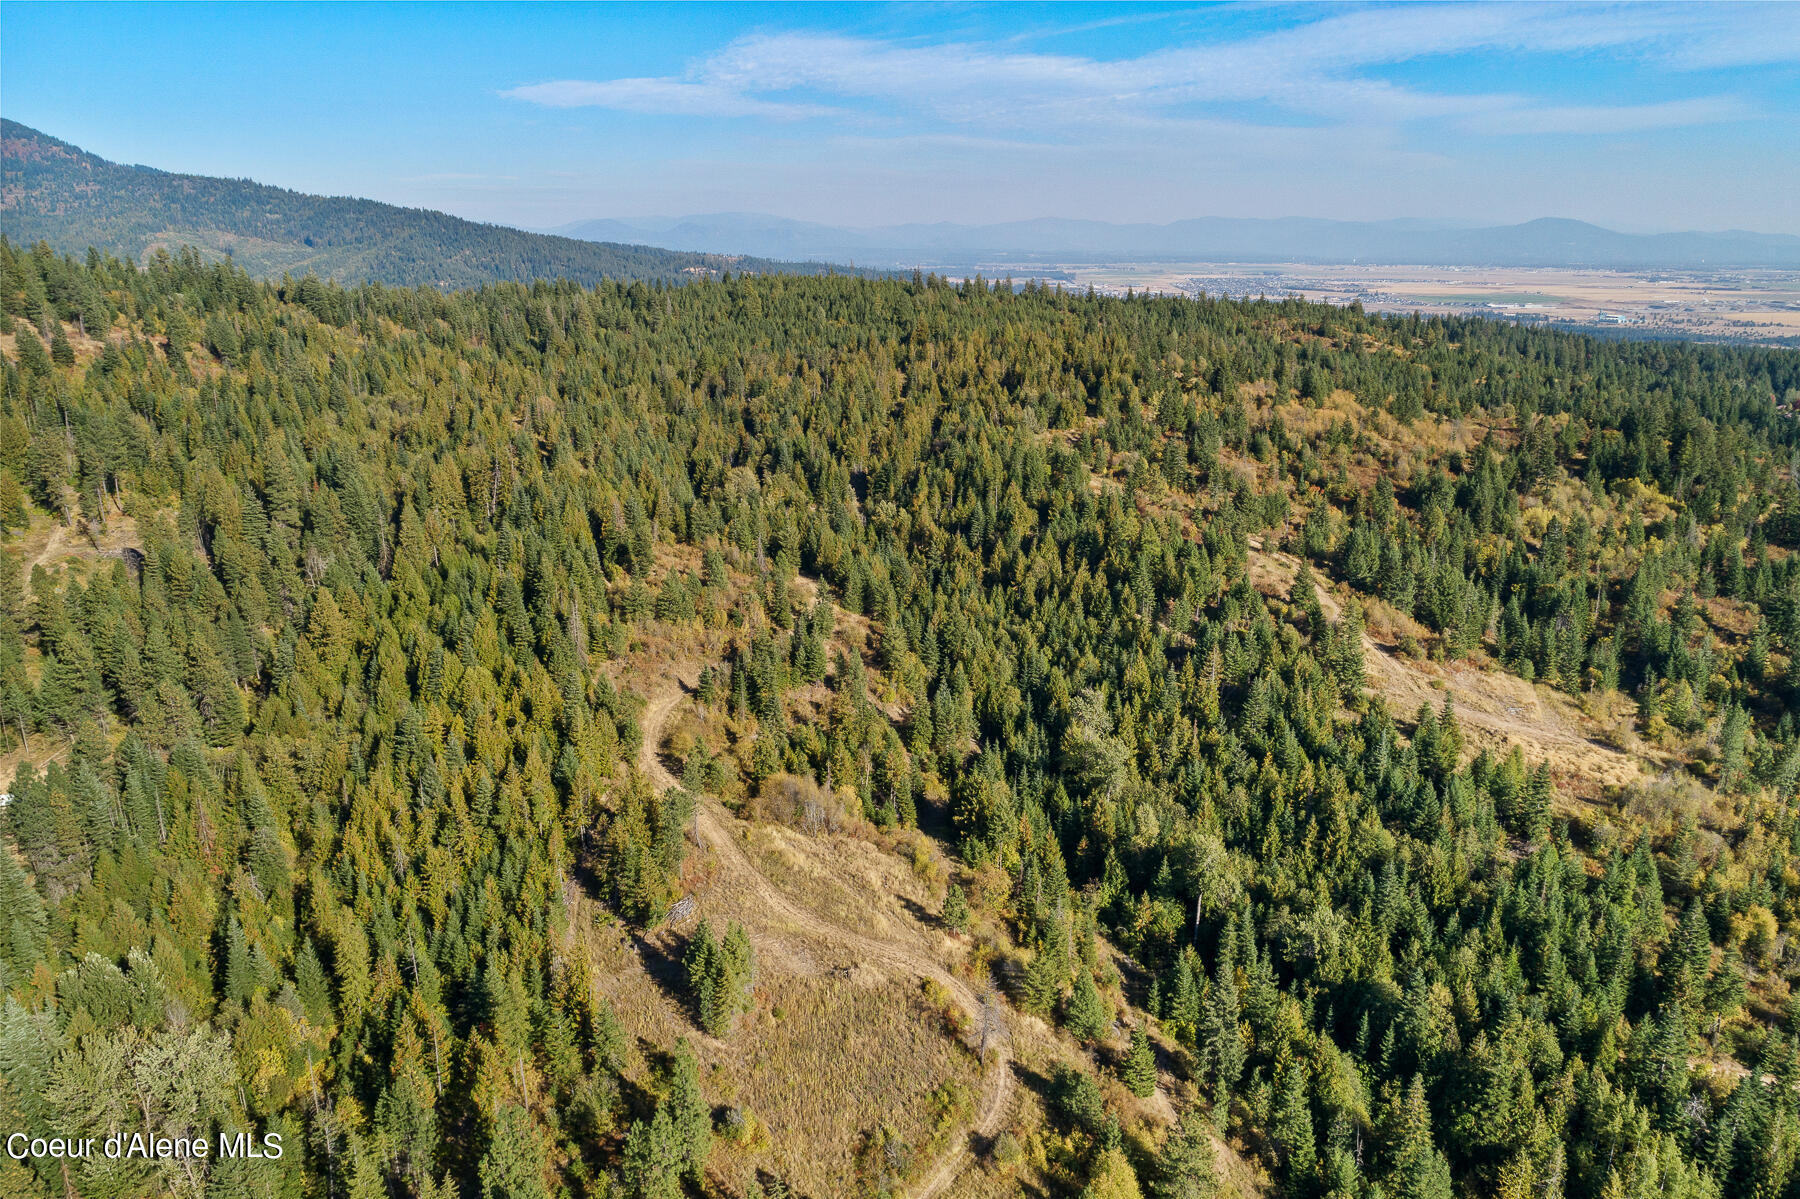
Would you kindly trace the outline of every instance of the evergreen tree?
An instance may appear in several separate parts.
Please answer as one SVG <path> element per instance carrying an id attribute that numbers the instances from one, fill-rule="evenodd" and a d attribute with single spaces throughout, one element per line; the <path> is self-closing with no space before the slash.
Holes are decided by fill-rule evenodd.
<path id="1" fill-rule="evenodd" d="M 671 1129 L 681 1176 L 699 1184 L 712 1146 L 712 1111 L 701 1095 L 698 1062 L 690 1045 L 683 1039 L 678 1042 L 670 1064 L 666 1084 L 666 1093 L 661 1105 L 669 1110 Z"/>
<path id="2" fill-rule="evenodd" d="M 1174 983 L 1167 996 L 1165 1024 L 1177 1038 L 1190 1045 L 1197 1045 L 1202 1027 L 1202 999 L 1199 970 L 1196 956 L 1190 948 L 1185 947 L 1176 957 Z"/>
<path id="3" fill-rule="evenodd" d="M 1189 1107 L 1165 1140 L 1158 1157 L 1151 1193 L 1157 1199 L 1210 1199 L 1216 1193 L 1215 1154 L 1211 1133 L 1206 1121 L 1197 1109 Z"/>
<path id="4" fill-rule="evenodd" d="M 1113 1022 L 1111 1013 L 1095 985 L 1091 972 L 1083 966 L 1076 969 L 1073 990 L 1065 1005 L 1064 1024 L 1073 1035 L 1080 1040 L 1092 1042 L 1101 1038 Z"/>
<path id="5" fill-rule="evenodd" d="M 19 326 L 16 342 L 20 369 L 28 377 L 45 377 L 51 373 L 52 363 L 43 343 L 29 327 Z"/>
<path id="6" fill-rule="evenodd" d="M 0 963 L 0 987 L 10 990 L 20 984 L 43 954 L 47 927 L 47 914 L 41 898 L 18 861 L 10 844 L 0 838 L 0 914 Z"/>
<path id="7" fill-rule="evenodd" d="M 1448 1162 L 1433 1143 L 1430 1125 L 1430 1113 L 1425 1100 L 1422 1077 L 1414 1074 L 1397 1111 L 1394 1133 L 1395 1144 L 1389 1176 L 1389 1193 L 1400 1199 L 1451 1199 L 1453 1192 Z"/>
<path id="8" fill-rule="evenodd" d="M 1121 1066 L 1121 1078 L 1132 1093 L 1141 1098 L 1147 1098 L 1155 1092 L 1158 1080 L 1155 1057 L 1145 1024 L 1141 1022 L 1132 1030 L 1130 1047 Z"/>
<path id="9" fill-rule="evenodd" d="M 530 1113 L 516 1104 L 505 1104 L 496 1112 L 493 1129 L 479 1167 L 482 1199 L 549 1199 L 549 1192 L 544 1183 L 545 1159 L 540 1135 Z"/>
<path id="10" fill-rule="evenodd" d="M 1676 1001 L 1690 1006 L 1699 998 L 1710 968 L 1711 946 L 1708 923 L 1701 902 L 1696 898 L 1687 905 L 1674 935 L 1658 962 L 1665 986 Z"/>
<path id="11" fill-rule="evenodd" d="M 1270 1122 L 1271 1135 L 1279 1148 L 1282 1175 L 1289 1189 L 1297 1193 L 1310 1189 L 1317 1165 L 1317 1150 L 1304 1070 L 1299 1064 L 1290 1061 L 1278 1067 L 1274 1107 Z"/>
<path id="12" fill-rule="evenodd" d="M 746 1008 L 752 968 L 751 953 L 748 938 L 741 926 L 734 921 L 729 926 L 723 943 L 715 940 L 707 921 L 702 919 L 690 940 L 684 959 L 689 988 L 701 1027 L 714 1036 L 725 1036 L 738 1014 Z"/>
<path id="13" fill-rule="evenodd" d="M 1142 1191 L 1129 1160 L 1119 1147 L 1104 1149 L 1097 1157 L 1091 1170 L 1088 1183 L 1081 1192 L 1082 1199 L 1142 1199 Z"/>
<path id="14" fill-rule="evenodd" d="M 74 350 L 59 322 L 53 323 L 50 341 L 50 357 L 55 366 L 68 367 L 75 365 L 76 357 Z"/>
<path id="15" fill-rule="evenodd" d="M 1549 832 L 1554 791 L 1547 763 L 1540 763 L 1532 772 L 1519 800 L 1519 813 L 1516 830 L 1520 836 L 1529 841 L 1541 841 Z"/>
<path id="16" fill-rule="evenodd" d="M 969 924 L 970 912 L 966 897 L 960 885 L 952 882 L 947 890 L 943 906 L 942 918 L 946 927 L 956 933 L 967 933 Z"/>
<path id="17" fill-rule="evenodd" d="M 1056 1006 L 1068 970 L 1056 943 L 1041 946 L 1026 968 L 1019 985 L 1019 1004 L 1022 1010 L 1035 1015 L 1049 1016 Z"/>
<path id="18" fill-rule="evenodd" d="M 1240 1024 L 1240 1013 L 1237 989 L 1231 965 L 1222 959 L 1208 992 L 1200 1035 L 1200 1044 L 1213 1086 L 1212 1095 L 1215 1103 L 1222 1103 L 1236 1085 L 1245 1065 L 1246 1055 Z"/>
<path id="19" fill-rule="evenodd" d="M 685 1166 L 685 1155 L 667 1105 L 659 1105 L 651 1119 L 635 1122 L 627 1135 L 623 1153 L 623 1178 L 626 1194 L 633 1199 L 680 1199 L 682 1192 L 681 1181 Z"/>
<path id="20" fill-rule="evenodd" d="M 1071 1127 L 1091 1137 L 1098 1137 L 1106 1125 L 1107 1117 L 1104 1101 L 1098 1086 L 1092 1075 L 1083 1070 L 1060 1064 L 1053 1074 L 1051 1088 L 1051 1106 L 1058 1116 Z"/>

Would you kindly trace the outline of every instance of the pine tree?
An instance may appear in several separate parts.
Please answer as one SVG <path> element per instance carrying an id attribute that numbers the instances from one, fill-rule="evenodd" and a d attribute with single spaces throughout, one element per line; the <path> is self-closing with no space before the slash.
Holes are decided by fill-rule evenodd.
<path id="1" fill-rule="evenodd" d="M 1280 1150 L 1282 1175 L 1288 1188 L 1297 1194 L 1308 1190 L 1316 1172 L 1317 1150 L 1304 1069 L 1299 1063 L 1288 1060 L 1278 1064 L 1273 1111 L 1270 1122 L 1270 1133 Z M 1288 1058 L 1289 1052 L 1284 1046 L 1281 1057 Z"/>
<path id="2" fill-rule="evenodd" d="M 684 958 L 684 967 L 699 1023 L 710 1035 L 722 1036 L 727 1033 L 736 1017 L 745 1008 L 752 971 L 751 951 L 747 935 L 737 922 L 732 922 L 722 943 L 715 939 L 707 921 L 703 918 L 690 939 Z"/>
<path id="3" fill-rule="evenodd" d="M 1704 909 L 1699 899 L 1695 898 L 1687 905 L 1673 938 L 1659 961 L 1665 987 L 1676 1001 L 1691 1007 L 1700 997 L 1703 984 L 1709 973 L 1711 952 L 1710 931 Z"/>
<path id="4" fill-rule="evenodd" d="M 728 926 L 726 935 L 720 947 L 720 960 L 723 970 L 724 998 L 727 1005 L 726 1013 L 727 1023 L 747 1007 L 754 968 L 752 948 L 747 934 L 738 922 L 732 921 Z"/>
<path id="5" fill-rule="evenodd" d="M 1734 704 L 1728 708 L 1722 722 L 1719 738 L 1719 789 L 1729 792 L 1740 789 L 1743 781 L 1746 740 L 1750 725 L 1749 716 L 1743 707 Z"/>
<path id="6" fill-rule="evenodd" d="M 1020 1008 L 1031 1014 L 1047 1017 L 1055 1008 L 1067 970 L 1061 954 L 1059 944 L 1046 944 L 1041 946 L 1026 968 L 1020 983 Z"/>
<path id="7" fill-rule="evenodd" d="M 1121 1077 L 1130 1091 L 1140 1098 L 1147 1098 L 1156 1091 L 1158 1079 L 1155 1057 L 1145 1024 L 1141 1021 L 1133 1030 L 1129 1049 L 1121 1067 Z"/>
<path id="8" fill-rule="evenodd" d="M 28 327 L 21 325 L 18 330 L 16 341 L 20 368 L 27 378 L 48 376 L 52 370 L 52 363 L 43 343 Z"/>
<path id="9" fill-rule="evenodd" d="M 1076 969 L 1073 989 L 1065 1006 L 1064 1025 L 1077 1039 L 1090 1042 L 1100 1039 L 1111 1024 L 1111 1012 L 1096 987 L 1091 972 L 1083 965 Z"/>
<path id="10" fill-rule="evenodd" d="M 1349 1120 L 1341 1114 L 1335 1121 L 1322 1167 L 1322 1193 L 1326 1199 L 1356 1199 L 1364 1193 L 1364 1184 L 1356 1150 L 1357 1146 L 1349 1127 Z"/>
<path id="11" fill-rule="evenodd" d="M 1542 761 L 1530 775 L 1519 801 L 1519 818 L 1516 830 L 1522 838 L 1534 842 L 1542 840 L 1549 832 L 1554 791 L 1548 763 Z"/>
<path id="12" fill-rule="evenodd" d="M 627 1136 L 622 1159 L 623 1180 L 629 1199 L 681 1199 L 684 1157 L 667 1105 L 658 1105 L 651 1119 L 634 1122 Z"/>
<path id="13" fill-rule="evenodd" d="M 0 468 L 0 534 L 15 528 L 22 528 L 30 521 L 26 505 L 26 494 L 10 470 Z"/>
<path id="14" fill-rule="evenodd" d="M 1092 1137 L 1098 1137 L 1104 1129 L 1107 1119 L 1104 1099 L 1093 1076 L 1085 1070 L 1059 1064 L 1052 1078 L 1051 1103 L 1054 1110 L 1069 1126 Z"/>
<path id="15" fill-rule="evenodd" d="M 1175 968 L 1175 981 L 1167 1003 L 1166 1025 L 1178 1039 L 1189 1045 L 1198 1045 L 1202 1027 L 1202 1000 L 1198 960 L 1191 948 L 1184 947 L 1178 956 Z"/>
<path id="16" fill-rule="evenodd" d="M 666 1086 L 666 1093 L 661 1106 L 668 1108 L 673 1139 L 680 1165 L 680 1175 L 699 1185 L 712 1147 L 712 1120 L 710 1108 L 701 1094 L 698 1062 L 689 1043 L 684 1038 L 678 1041 L 670 1063 Z"/>
<path id="17" fill-rule="evenodd" d="M 1116 1146 L 1102 1151 L 1096 1158 L 1087 1184 L 1081 1192 L 1081 1199 L 1143 1199 L 1135 1172 L 1123 1150 Z"/>
<path id="18" fill-rule="evenodd" d="M 1353 698 L 1360 694 L 1365 680 L 1364 654 L 1362 641 L 1364 628 L 1361 606 L 1353 600 L 1346 605 L 1342 619 L 1330 627 L 1326 641 L 1327 665 L 1346 696 Z"/>
<path id="19" fill-rule="evenodd" d="M 1151 1190 L 1154 1199 L 1211 1199 L 1216 1192 L 1215 1154 L 1211 1132 L 1207 1122 L 1197 1108 L 1189 1108 L 1166 1138 L 1159 1154 Z"/>
<path id="20" fill-rule="evenodd" d="M 216 312 L 208 317 L 204 329 L 207 347 L 222 361 L 229 365 L 235 364 L 242 349 L 235 328 L 223 315 Z"/>
<path id="21" fill-rule="evenodd" d="M 1689 1015 L 1678 1005 L 1670 1002 L 1654 1015 L 1646 1017 L 1633 1029 L 1621 1075 L 1622 1079 L 1635 1088 L 1647 1107 L 1659 1116 L 1664 1126 L 1672 1126 L 1679 1118 L 1679 1109 L 1688 1096 L 1689 1056 L 1691 1036 Z"/>
<path id="22" fill-rule="evenodd" d="M 195 638 L 190 644 L 187 676 L 188 686 L 208 733 L 209 743 L 225 748 L 234 744 L 243 731 L 247 716 L 242 692 L 211 645 L 201 638 Z"/>
<path id="23" fill-rule="evenodd" d="M 317 1026 L 328 1026 L 334 1018 L 328 978 L 310 937 L 303 942 L 297 958 L 295 970 L 295 983 L 299 999 L 308 1019 Z"/>
<path id="24" fill-rule="evenodd" d="M 249 950 L 242 925 L 233 914 L 228 920 L 225 938 L 226 954 L 224 993 L 228 999 L 247 1005 L 255 989 L 256 982 L 251 964 Z"/>
<path id="25" fill-rule="evenodd" d="M 0 990 L 10 990 L 19 984 L 43 954 L 47 924 L 46 911 L 41 898 L 18 861 L 8 840 L 0 837 L 0 965 Z"/>
<path id="26" fill-rule="evenodd" d="M 1222 958 L 1206 998 L 1204 1019 L 1200 1035 L 1200 1043 L 1213 1085 L 1212 1096 L 1215 1104 L 1222 1103 L 1236 1085 L 1245 1065 L 1246 1053 L 1241 1030 L 1238 995 L 1232 965 Z"/>
<path id="27" fill-rule="evenodd" d="M 588 1032 L 588 1053 L 596 1069 L 617 1074 L 624 1069 L 629 1042 L 610 1001 L 602 1000 L 595 1006 Z"/>
<path id="28" fill-rule="evenodd" d="M 1747 999 L 1747 987 L 1745 977 L 1745 961 L 1735 940 L 1726 950 L 1717 969 L 1713 972 L 1706 994 L 1706 1007 L 1721 1020 L 1729 1020 L 1738 1014 Z"/>
<path id="29" fill-rule="evenodd" d="M 953 882 L 949 885 L 944 902 L 942 918 L 946 927 L 953 932 L 961 934 L 968 931 L 970 911 L 966 897 L 960 885 Z"/>
<path id="30" fill-rule="evenodd" d="M 60 322 L 54 322 L 50 343 L 50 358 L 56 366 L 68 367 L 75 365 L 76 357 L 74 350 L 65 333 Z"/>
<path id="31" fill-rule="evenodd" d="M 703 917 L 689 941 L 683 960 L 689 989 L 701 1027 L 714 1035 L 722 1033 L 727 1022 L 725 998 L 720 994 L 725 984 L 723 963 L 708 921 Z"/>
<path id="32" fill-rule="evenodd" d="M 1430 1128 L 1430 1112 L 1425 1100 L 1422 1077 L 1416 1073 L 1410 1081 L 1397 1115 L 1393 1164 L 1389 1174 L 1389 1193 L 1399 1199 L 1452 1199 L 1453 1189 L 1448 1161 L 1433 1143 Z"/>

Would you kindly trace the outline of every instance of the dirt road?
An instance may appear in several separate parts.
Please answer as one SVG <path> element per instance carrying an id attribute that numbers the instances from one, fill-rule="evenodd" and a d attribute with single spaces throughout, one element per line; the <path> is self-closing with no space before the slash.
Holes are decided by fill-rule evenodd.
<path id="1" fill-rule="evenodd" d="M 977 1028 L 981 1026 L 983 999 L 969 983 L 951 973 L 937 959 L 916 945 L 870 937 L 834 924 L 795 902 L 761 874 L 739 843 L 748 828 L 708 799 L 700 800 L 695 825 L 703 847 L 715 851 L 722 868 L 740 878 L 756 902 L 770 914 L 807 935 L 840 946 L 865 962 L 936 981 L 966 1010 Z M 643 733 L 638 765 L 660 790 L 679 783 L 656 753 L 662 729 L 694 681 L 675 678 L 662 681 L 651 693 L 640 723 Z M 997 1135 L 1004 1123 L 1015 1081 L 1004 1031 L 990 1049 L 974 1131 L 987 1140 Z M 945 1153 L 913 1192 L 914 1199 L 938 1199 L 975 1159 L 966 1140 Z"/>

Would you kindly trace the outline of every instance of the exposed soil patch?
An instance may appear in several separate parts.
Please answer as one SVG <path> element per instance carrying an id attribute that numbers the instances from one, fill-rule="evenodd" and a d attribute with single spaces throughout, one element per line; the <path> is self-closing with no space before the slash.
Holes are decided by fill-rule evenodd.
<path id="1" fill-rule="evenodd" d="M 1484 748 L 1500 756 L 1518 746 L 1529 761 L 1547 761 L 1557 782 L 1574 794 L 1591 797 L 1641 778 L 1642 770 L 1638 759 L 1597 739 L 1601 733 L 1568 695 L 1508 673 L 1462 662 L 1435 662 L 1403 656 L 1396 647 L 1364 633 L 1364 672 L 1369 690 L 1386 702 L 1397 719 L 1411 720 L 1422 703 L 1438 710 L 1447 698 L 1453 705 L 1469 757 Z M 1286 598 L 1300 563 L 1293 555 L 1253 548 L 1248 558 L 1251 583 L 1266 595 Z M 1342 607 L 1320 576 L 1315 575 L 1321 607 L 1329 619 L 1339 619 Z"/>

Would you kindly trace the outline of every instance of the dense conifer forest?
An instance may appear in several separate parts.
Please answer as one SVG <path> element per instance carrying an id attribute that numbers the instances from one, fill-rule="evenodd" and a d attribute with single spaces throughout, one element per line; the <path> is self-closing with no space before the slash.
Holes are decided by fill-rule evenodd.
<path id="1" fill-rule="evenodd" d="M 8 1195 L 487 1199 L 888 1194 L 1624 1199 L 1800 1196 L 1800 821 L 1800 488 L 1800 353 L 1595 340 L 1474 320 L 1400 319 L 1305 303 L 1102 297 L 971 282 L 742 275 L 687 283 L 505 284 L 460 291 L 264 281 L 189 253 L 131 262 L 0 242 L 0 750 L 16 773 L 0 821 L 0 1127 L 45 1136 L 280 1134 L 283 1161 L 0 1160 Z M 854 1167 L 822 1184 L 781 1165 L 809 1147 L 724 1086 L 722 1061 L 784 1026 L 765 998 L 782 943 L 704 888 L 758 828 L 928 879 L 920 913 L 946 966 L 919 983 L 956 1058 L 919 1112 L 848 1130 Z M 650 1044 L 613 994 L 596 927 L 642 952 L 683 1027 Z M 1581 734 L 1547 748 L 1454 701 L 1486 687 L 1565 714 Z M 651 719 L 651 662 L 690 654 L 696 669 L 678 736 Z M 980 1135 L 967 1135 L 989 1085 L 1008 1099 Z M 1601 752 L 1628 764 L 1616 779 L 1582 769 Z"/>

